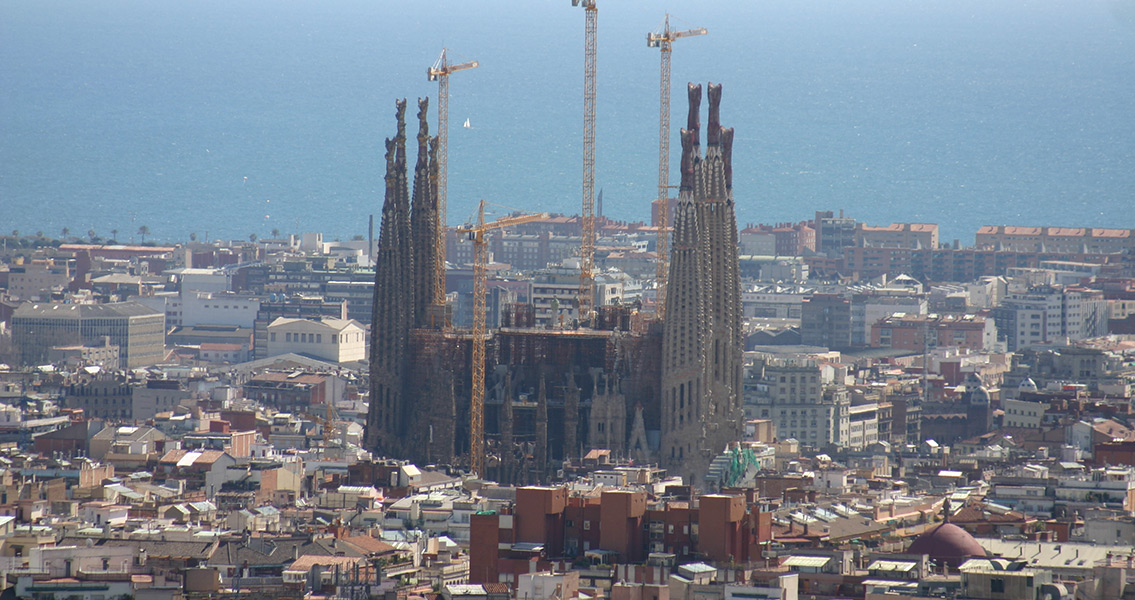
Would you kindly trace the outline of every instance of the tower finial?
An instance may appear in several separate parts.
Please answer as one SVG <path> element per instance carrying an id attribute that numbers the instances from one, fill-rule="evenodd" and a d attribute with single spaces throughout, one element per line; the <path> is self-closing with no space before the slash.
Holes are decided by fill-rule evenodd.
<path id="1" fill-rule="evenodd" d="M 720 144 L 721 133 L 720 116 L 720 105 L 722 86 L 719 84 L 708 83 L 707 95 L 709 102 L 709 112 L 707 128 L 707 146 L 716 146 Z"/>
<path id="2" fill-rule="evenodd" d="M 419 122 L 418 142 L 419 144 L 419 155 L 426 153 L 426 144 L 429 139 L 429 128 L 427 120 L 429 101 L 428 97 L 418 99 L 418 103 L 419 109 L 417 115 Z"/>
<path id="3" fill-rule="evenodd" d="M 696 151 L 696 142 L 697 130 L 681 129 L 680 134 L 682 152 L 680 164 L 680 173 L 681 177 L 680 186 L 680 190 L 690 191 L 693 190 L 695 179 L 695 173 L 694 158 Z"/>
<path id="4" fill-rule="evenodd" d="M 700 84 L 688 83 L 688 96 L 689 104 L 687 124 L 686 128 L 693 133 L 694 145 L 698 145 L 698 141 L 700 125 L 700 106 L 702 94 L 702 89 Z"/>

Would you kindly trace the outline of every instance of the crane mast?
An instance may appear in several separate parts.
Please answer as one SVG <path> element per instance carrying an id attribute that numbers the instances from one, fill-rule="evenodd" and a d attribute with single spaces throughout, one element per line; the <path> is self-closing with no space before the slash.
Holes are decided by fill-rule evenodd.
<path id="1" fill-rule="evenodd" d="M 584 81 L 584 123 L 583 192 L 581 222 L 581 243 L 579 305 L 578 315 L 581 323 L 590 322 L 594 299 L 593 263 L 595 242 L 594 187 L 594 156 L 596 116 L 597 11 L 596 0 L 572 0 L 572 6 L 582 6 L 585 11 L 585 58 Z"/>
<path id="2" fill-rule="evenodd" d="M 547 218 L 547 213 L 506 217 L 487 224 L 484 220 L 485 200 L 479 203 L 475 225 L 466 225 L 458 228 L 457 233 L 467 235 L 474 245 L 473 327 L 472 334 L 472 374 L 470 412 L 470 470 L 479 477 L 485 477 L 484 426 L 485 360 L 487 332 L 486 315 L 488 246 L 486 232 L 497 229 Z"/>
<path id="3" fill-rule="evenodd" d="M 660 48 L 661 58 L 660 89 L 659 152 L 658 191 L 659 208 L 657 241 L 656 286 L 656 313 L 660 319 L 665 315 L 665 297 L 669 263 L 669 218 L 670 210 L 668 177 L 669 173 L 670 109 L 671 89 L 671 60 L 672 42 L 683 37 L 702 35 L 707 33 L 706 28 L 698 28 L 677 32 L 671 31 L 667 13 L 661 33 L 647 33 L 647 46 Z"/>
<path id="4" fill-rule="evenodd" d="M 447 222 L 446 218 L 447 204 L 447 182 L 449 75 L 455 72 L 479 67 L 478 61 L 470 61 L 457 64 L 448 64 L 447 48 L 443 48 L 439 57 L 427 71 L 428 81 L 438 81 L 438 136 L 437 201 L 438 205 L 437 218 L 436 260 L 434 267 L 435 287 L 435 297 L 431 299 L 434 304 L 441 305 L 445 303 L 445 266 Z"/>
<path id="5" fill-rule="evenodd" d="M 484 395 L 486 328 L 487 244 L 484 238 L 484 201 L 480 202 L 477 218 L 477 227 L 474 240 L 474 279 L 472 373 L 471 396 L 470 465 L 471 471 L 479 477 L 485 476 L 484 463 Z"/>

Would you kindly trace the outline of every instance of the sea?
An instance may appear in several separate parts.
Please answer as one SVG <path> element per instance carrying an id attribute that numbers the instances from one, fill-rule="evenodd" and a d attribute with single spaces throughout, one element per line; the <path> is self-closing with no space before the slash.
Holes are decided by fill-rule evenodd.
<path id="1" fill-rule="evenodd" d="M 131 240 L 182 241 L 321 231 L 327 240 L 362 235 L 383 201 L 384 139 L 395 135 L 394 101 L 407 97 L 410 138 L 416 133 L 416 97 L 431 98 L 430 126 L 436 127 L 436 85 L 426 72 L 445 47 L 451 62 L 477 60 L 480 65 L 450 78 L 449 224 L 466 222 L 482 199 L 499 215 L 514 210 L 576 214 L 581 202 L 585 11 L 566 0 L 419 0 L 6 0 L 0 3 L 0 232 L 111 236 Z M 740 225 L 806 220 L 817 210 L 835 210 L 872 224 L 927 222 L 940 224 L 942 240 L 969 244 L 982 224 L 1135 227 L 1135 0 L 746 0 L 669 3 L 641 0 L 598 0 L 596 189 L 603 192 L 602 215 L 618 220 L 647 221 L 657 192 L 660 52 L 645 43 L 670 12 L 671 29 L 707 28 L 709 34 L 675 41 L 672 57 L 671 182 L 677 182 L 678 129 L 686 120 L 686 82 L 723 83 L 722 123 L 736 129 L 734 191 Z"/>

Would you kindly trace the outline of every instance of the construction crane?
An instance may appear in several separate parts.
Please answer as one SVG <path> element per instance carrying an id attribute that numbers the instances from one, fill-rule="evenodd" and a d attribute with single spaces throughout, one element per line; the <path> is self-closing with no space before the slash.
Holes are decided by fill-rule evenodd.
<path id="1" fill-rule="evenodd" d="M 486 323 L 486 310 L 488 253 L 486 232 L 493 230 L 547 218 L 547 213 L 508 216 L 489 223 L 484 222 L 485 201 L 479 203 L 475 225 L 463 225 L 457 229 L 458 235 L 466 235 L 474 245 L 474 279 L 473 298 L 472 363 L 470 451 L 470 466 L 473 473 L 481 477 L 485 476 L 484 427 L 484 418 Z"/>
<path id="2" fill-rule="evenodd" d="M 596 85 L 597 11 L 596 0 L 572 0 L 572 6 L 582 6 L 585 11 L 585 58 L 584 81 L 584 125 L 583 196 L 582 204 L 580 278 L 578 305 L 578 314 L 582 324 L 590 320 L 594 295 L 593 262 L 595 243 L 594 188 L 594 154 L 596 119 Z"/>
<path id="3" fill-rule="evenodd" d="M 336 424 L 338 420 L 338 414 L 332 398 L 328 398 L 326 404 L 326 411 L 323 417 L 316 416 L 316 419 L 321 425 L 323 437 L 324 447 L 330 447 L 338 428 Z"/>
<path id="4" fill-rule="evenodd" d="M 447 163 L 448 127 L 449 74 L 478 67 L 478 61 L 469 61 L 456 64 L 448 64 L 447 49 L 443 48 L 439 57 L 428 70 L 428 81 L 438 81 L 438 137 L 437 200 L 438 204 L 437 217 L 437 228 L 435 274 L 435 296 L 432 300 L 436 304 L 441 305 L 445 303 L 445 266 L 447 223 L 446 217 L 447 205 Z"/>
<path id="5" fill-rule="evenodd" d="M 660 127 L 658 187 L 659 209 L 657 246 L 656 299 L 656 313 L 660 319 L 665 315 L 665 289 L 667 280 L 669 263 L 669 233 L 668 229 L 669 211 L 669 156 L 671 80 L 671 59 L 672 41 L 686 37 L 698 36 L 707 34 L 706 28 L 697 28 L 681 31 L 671 31 L 667 13 L 661 32 L 647 33 L 647 46 L 653 48 L 659 48 L 661 53 L 660 100 Z"/>

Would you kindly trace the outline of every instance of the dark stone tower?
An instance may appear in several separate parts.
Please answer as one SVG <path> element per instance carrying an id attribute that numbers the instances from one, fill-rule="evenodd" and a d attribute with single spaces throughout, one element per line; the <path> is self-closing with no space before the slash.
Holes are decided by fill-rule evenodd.
<path id="1" fill-rule="evenodd" d="M 371 394 L 366 433 L 366 445 L 380 454 L 394 455 L 400 452 L 408 417 L 406 406 L 405 374 L 407 369 L 409 332 L 413 321 L 413 264 L 407 192 L 405 145 L 405 99 L 396 102 L 397 132 L 395 138 L 386 140 L 386 161 L 385 192 L 375 269 L 375 282 L 370 363 Z"/>
<path id="2" fill-rule="evenodd" d="M 663 334 L 661 428 L 661 463 L 697 486 L 710 461 L 741 434 L 742 368 L 741 311 L 736 223 L 733 202 L 731 157 L 733 130 L 721 128 L 719 119 L 720 85 L 708 85 L 709 113 L 706 156 L 702 158 L 699 146 L 701 86 L 692 84 L 688 88 L 690 106 L 687 127 L 682 130 L 681 183 L 676 210 L 666 302 L 668 307 Z"/>
<path id="3" fill-rule="evenodd" d="M 962 400 L 965 404 L 966 418 L 965 436 L 969 438 L 981 435 L 992 430 L 992 410 L 990 394 L 976 374 L 971 372 L 965 380 Z"/>
<path id="4" fill-rule="evenodd" d="M 438 213 L 437 190 L 436 138 L 430 138 L 426 117 L 428 110 L 428 98 L 418 100 L 419 132 L 417 136 L 418 150 L 414 176 L 412 207 L 410 222 L 412 234 L 414 294 L 414 327 L 419 328 L 431 327 L 427 313 L 429 305 L 434 301 L 436 283 L 435 272 L 437 257 Z"/>

